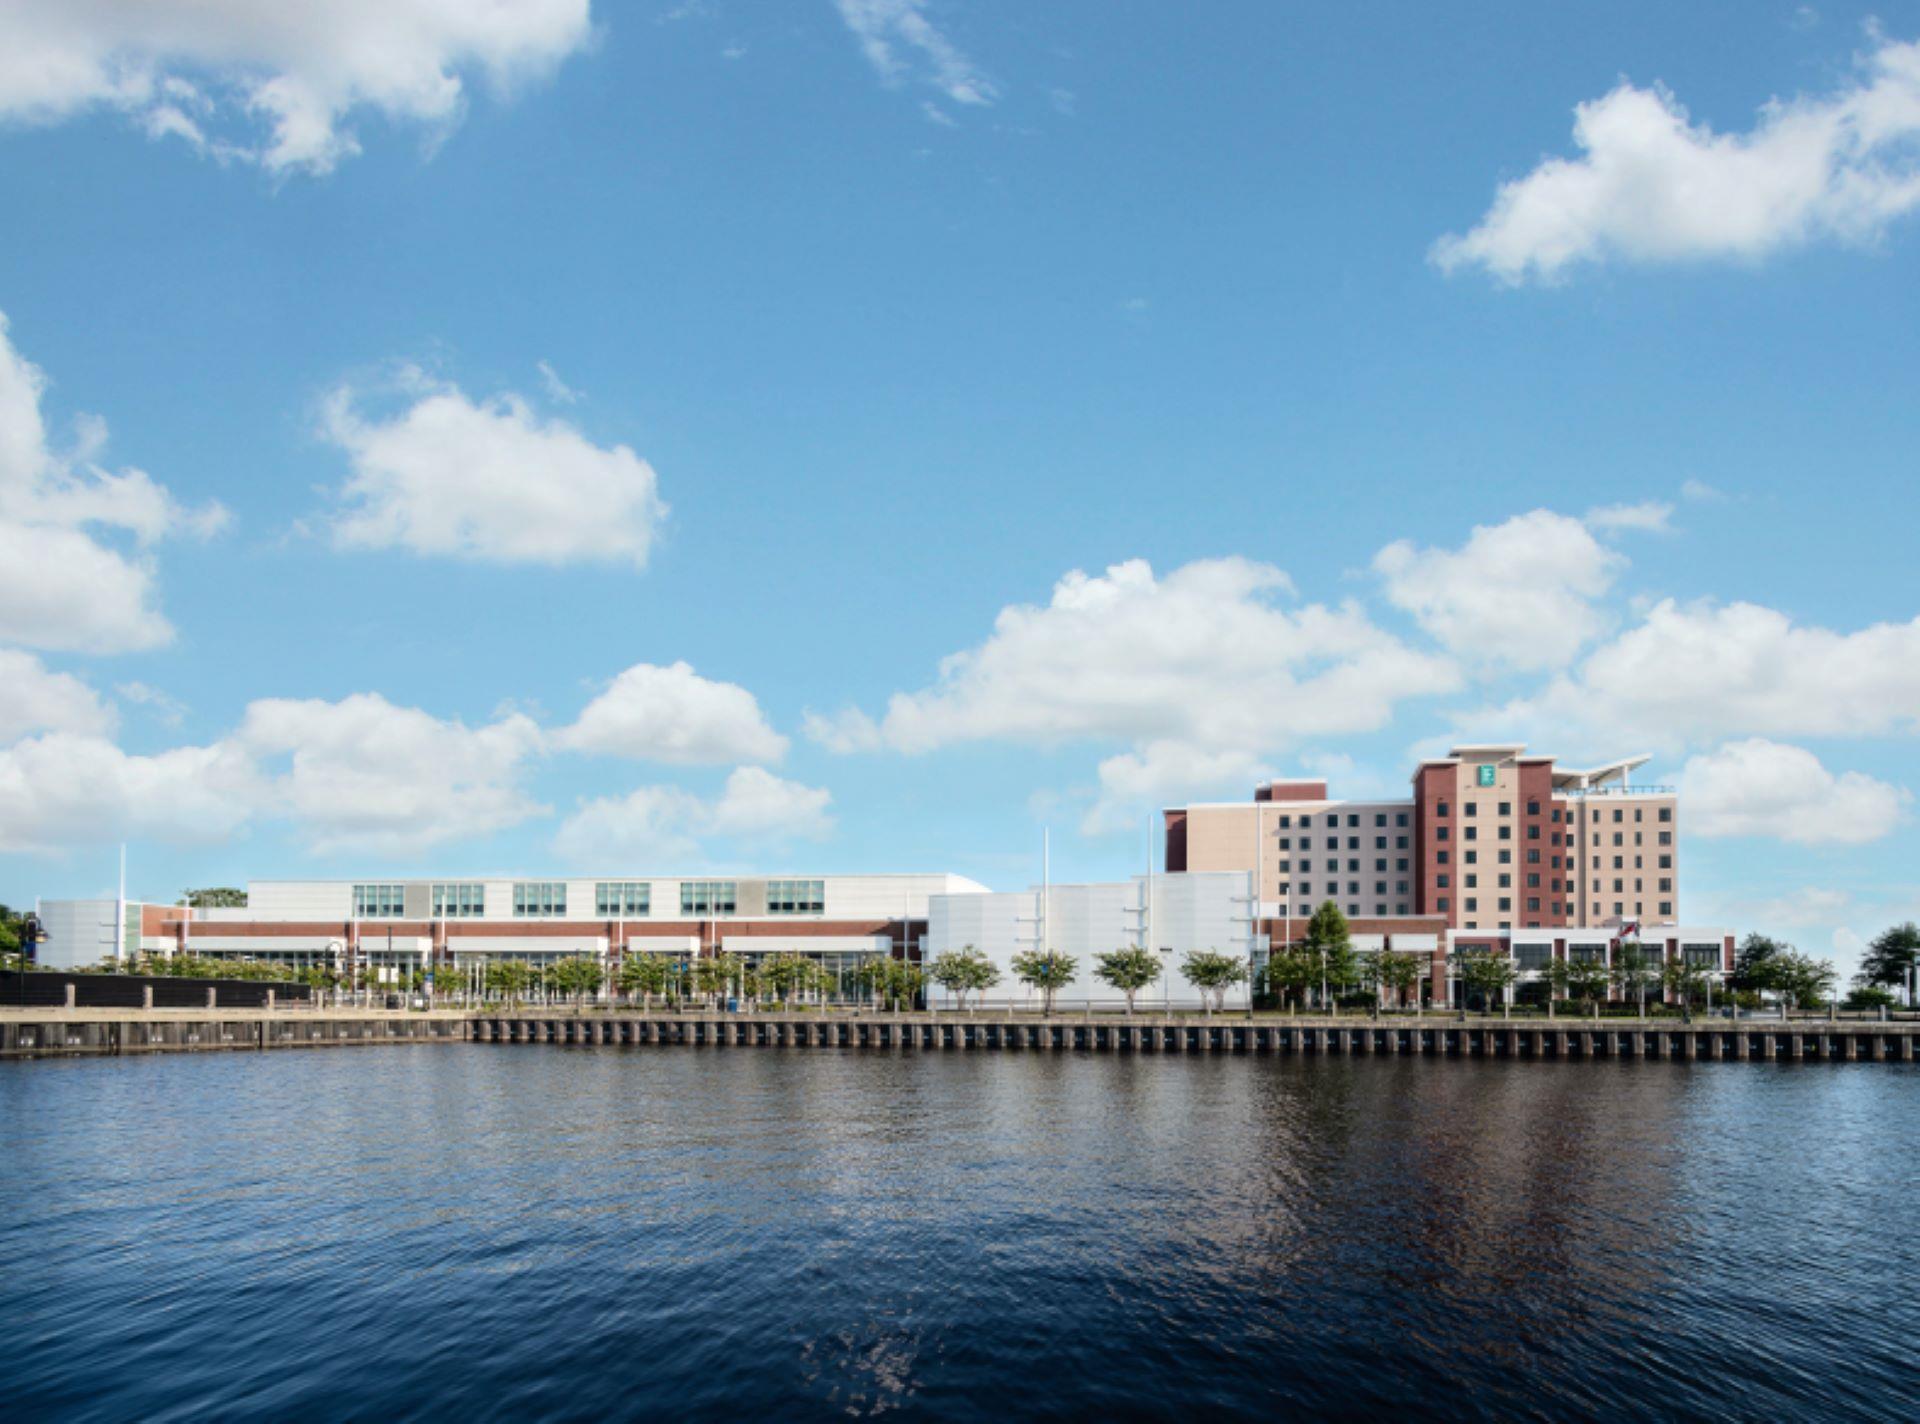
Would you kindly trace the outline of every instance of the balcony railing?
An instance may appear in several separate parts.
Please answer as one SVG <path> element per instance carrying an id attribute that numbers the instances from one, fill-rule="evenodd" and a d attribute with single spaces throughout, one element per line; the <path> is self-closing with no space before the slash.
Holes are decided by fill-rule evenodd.
<path id="1" fill-rule="evenodd" d="M 1583 788 L 1556 788 L 1554 794 L 1580 798 L 1606 796 L 1675 795 L 1678 788 L 1670 785 L 1607 785 Z"/>

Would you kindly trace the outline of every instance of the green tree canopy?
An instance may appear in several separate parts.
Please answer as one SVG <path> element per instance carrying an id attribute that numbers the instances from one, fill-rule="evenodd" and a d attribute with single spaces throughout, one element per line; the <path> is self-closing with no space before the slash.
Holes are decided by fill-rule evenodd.
<path id="1" fill-rule="evenodd" d="M 1859 984 L 1905 987 L 1909 973 L 1920 959 L 1920 925 L 1910 921 L 1885 930 L 1870 942 L 1862 958 L 1856 980 Z"/>
<path id="2" fill-rule="evenodd" d="M 1151 950 L 1140 946 L 1129 946 L 1107 953 L 1094 956 L 1094 977 L 1124 995 L 1129 1015 L 1134 1012 L 1137 993 L 1160 978 L 1162 967 L 1159 956 Z"/>
<path id="3" fill-rule="evenodd" d="M 1484 949 L 1464 949 L 1455 954 L 1456 972 L 1462 984 L 1469 992 L 1479 994 L 1488 1005 L 1504 1001 L 1506 989 L 1517 979 L 1518 970 L 1509 954 Z"/>
<path id="4" fill-rule="evenodd" d="M 191 908 L 246 908 L 248 904 L 248 892 L 242 889 L 231 887 L 212 887 L 200 889 L 188 890 L 184 897 L 184 903 Z"/>
<path id="5" fill-rule="evenodd" d="M 588 995 L 597 992 L 604 980 L 604 967 L 598 959 L 590 956 L 573 956 L 558 961 L 547 967 L 545 982 L 552 991 L 573 1000 L 576 1004 Z"/>
<path id="6" fill-rule="evenodd" d="M 618 989 L 630 997 L 639 995 L 645 1007 L 654 995 L 665 995 L 671 980 L 671 969 L 667 960 L 657 954 L 629 952 L 622 960 L 617 979 Z"/>
<path id="7" fill-rule="evenodd" d="M 968 992 L 984 992 L 999 982 L 1001 975 L 999 968 L 971 944 L 959 950 L 945 952 L 935 958 L 927 971 L 930 978 L 955 996 L 958 1006 L 964 1009 Z"/>
<path id="8" fill-rule="evenodd" d="M 1383 991 L 1391 991 L 1400 1007 L 1406 1007 L 1409 997 L 1416 992 L 1424 974 L 1424 956 L 1417 953 L 1383 948 L 1365 957 L 1365 980 Z"/>
<path id="9" fill-rule="evenodd" d="M 1028 950 L 1015 955 L 1010 964 L 1017 979 L 1043 993 L 1043 1013 L 1051 1014 L 1057 992 L 1071 983 L 1077 974 L 1077 961 L 1057 950 Z"/>
<path id="10" fill-rule="evenodd" d="M 1248 971 L 1246 961 L 1237 956 L 1208 950 L 1189 952 L 1183 957 L 1180 974 L 1201 993 L 1203 1003 L 1211 1013 L 1215 1008 L 1223 1008 L 1226 993 L 1233 985 L 1246 981 Z"/>
<path id="11" fill-rule="evenodd" d="M 1767 963 L 1780 954 L 1794 952 L 1790 944 L 1756 932 L 1748 934 L 1737 949 L 1734 967 L 1728 979 L 1729 986 L 1736 990 L 1757 992 L 1769 988 Z"/>

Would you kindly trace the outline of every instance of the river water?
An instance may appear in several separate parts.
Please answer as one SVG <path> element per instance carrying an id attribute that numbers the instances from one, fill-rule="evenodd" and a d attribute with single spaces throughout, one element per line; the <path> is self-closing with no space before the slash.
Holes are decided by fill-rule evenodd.
<path id="1" fill-rule="evenodd" d="M 1174 1414 L 1578 1418 L 1920 1418 L 1920 1072 L 1904 1066 L 1185 1058 L 460 1045 L 0 1065 L 0 1415 L 10 1420 L 597 1419 L 644 1416 L 1170 1417 Z"/>

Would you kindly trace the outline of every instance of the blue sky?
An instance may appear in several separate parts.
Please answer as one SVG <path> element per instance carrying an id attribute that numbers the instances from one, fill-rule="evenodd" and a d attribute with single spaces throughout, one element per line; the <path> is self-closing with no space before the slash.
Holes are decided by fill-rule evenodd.
<path id="1" fill-rule="evenodd" d="M 0 87 L 0 551 L 0 899 L 100 890 L 126 837 L 136 894 L 280 875 L 555 869 L 952 869 L 1003 887 L 1032 879 L 1045 824 L 1059 876 L 1132 872 L 1158 805 L 1246 793 L 1254 775 L 1326 770 L 1338 790 L 1399 792 L 1415 757 L 1459 738 L 1520 737 L 1575 762 L 1644 750 L 1687 795 L 1683 909 L 1850 959 L 1857 938 L 1920 909 L 1914 814 L 1920 637 L 1912 545 L 1920 403 L 1920 6 L 1352 6 L 943 3 L 502 3 L 487 27 L 449 0 L 343 6 L 326 26 L 241 5 L 23 3 L 0 21 Z"/>

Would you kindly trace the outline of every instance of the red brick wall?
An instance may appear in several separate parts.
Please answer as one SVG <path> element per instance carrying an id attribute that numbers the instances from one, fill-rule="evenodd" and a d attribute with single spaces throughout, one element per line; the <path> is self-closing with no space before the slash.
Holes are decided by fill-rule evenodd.
<path id="1" fill-rule="evenodd" d="M 1164 867 L 1166 873 L 1181 873 L 1187 870 L 1187 812 L 1183 809 L 1165 811 L 1165 840 Z"/>
<path id="2" fill-rule="evenodd" d="M 1460 923 L 1458 828 L 1461 822 L 1458 766 L 1450 764 L 1420 766 L 1414 777 L 1414 845 L 1416 864 L 1416 913 L 1425 916 L 1438 916 L 1450 927 Z M 1451 872 L 1452 888 L 1442 890 L 1437 882 L 1441 871 Z M 1436 854 L 1442 848 L 1452 850 L 1451 864 L 1441 867 Z M 1442 824 L 1451 828 L 1451 839 L 1442 843 L 1435 834 Z M 1436 809 L 1442 800 L 1449 805 L 1449 815 L 1442 819 Z M 1444 894 L 1451 906 L 1447 911 L 1438 910 L 1438 901 Z"/>

